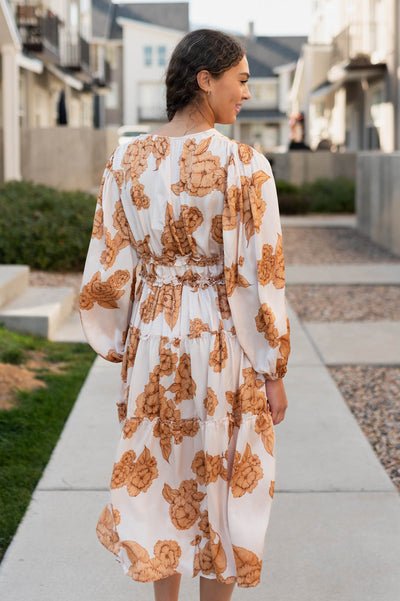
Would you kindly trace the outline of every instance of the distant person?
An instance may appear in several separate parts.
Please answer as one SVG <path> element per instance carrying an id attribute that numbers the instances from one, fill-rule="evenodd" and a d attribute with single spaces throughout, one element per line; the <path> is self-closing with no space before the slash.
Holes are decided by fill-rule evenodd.
<path id="1" fill-rule="evenodd" d="M 228 139 L 214 128 L 215 123 L 232 124 L 249 94 L 249 69 L 244 49 L 238 40 L 219 31 L 199 30 L 185 35 L 173 52 L 166 75 L 168 123 L 152 133 L 139 135 L 131 142 L 118 147 L 108 161 L 101 186 L 80 296 L 81 319 L 89 342 L 107 361 L 122 362 L 120 399 L 117 405 L 122 431 L 111 479 L 111 499 L 99 518 L 97 530 L 100 541 L 117 556 L 125 573 L 138 582 L 154 582 L 155 601 L 177 601 L 181 575 L 200 576 L 200 601 L 229 601 L 234 587 L 251 587 L 259 585 L 264 543 L 274 491 L 275 471 L 274 426 L 284 419 L 287 403 L 283 382 L 290 348 L 285 296 L 282 239 L 275 184 L 268 160 L 249 146 Z"/>

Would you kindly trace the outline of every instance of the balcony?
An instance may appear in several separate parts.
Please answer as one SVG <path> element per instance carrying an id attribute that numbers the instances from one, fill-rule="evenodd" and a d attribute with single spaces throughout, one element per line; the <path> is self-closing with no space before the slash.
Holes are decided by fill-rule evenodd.
<path id="1" fill-rule="evenodd" d="M 62 66 L 72 71 L 82 71 L 85 73 L 90 74 L 90 45 L 85 39 L 78 35 L 77 41 L 67 40 L 64 47 Z"/>
<path id="2" fill-rule="evenodd" d="M 19 30 L 24 50 L 34 53 L 43 54 L 45 58 L 49 59 L 53 62 L 58 62 L 60 54 L 59 47 L 59 28 L 60 22 L 57 16 L 48 10 L 42 15 L 37 5 L 16 5 L 16 23 Z"/>
<path id="3" fill-rule="evenodd" d="M 371 62 L 372 55 L 378 51 L 384 51 L 387 43 L 382 25 L 377 23 L 358 22 L 360 23 L 352 23 L 339 33 L 332 41 L 331 67 L 344 62 L 349 62 L 358 59 L 367 62 Z"/>

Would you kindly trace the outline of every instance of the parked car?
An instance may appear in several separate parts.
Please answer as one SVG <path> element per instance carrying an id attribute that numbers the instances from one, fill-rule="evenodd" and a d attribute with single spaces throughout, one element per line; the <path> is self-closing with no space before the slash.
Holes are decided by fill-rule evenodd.
<path id="1" fill-rule="evenodd" d="M 119 145 L 124 144 L 128 142 L 133 138 L 141 134 L 150 132 L 150 126 L 139 125 L 129 125 L 121 126 L 118 130 L 119 141 Z"/>

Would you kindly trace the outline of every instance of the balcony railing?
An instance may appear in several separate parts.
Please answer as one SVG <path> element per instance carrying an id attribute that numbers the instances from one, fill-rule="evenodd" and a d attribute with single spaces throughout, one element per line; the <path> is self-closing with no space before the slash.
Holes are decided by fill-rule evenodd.
<path id="1" fill-rule="evenodd" d="M 111 81 L 111 65 L 109 61 L 105 60 L 104 63 L 104 76 L 105 84 L 108 85 Z"/>
<path id="2" fill-rule="evenodd" d="M 383 49 L 379 47 L 385 41 L 382 37 L 382 25 L 374 22 L 370 23 L 364 22 L 350 24 L 335 37 L 332 42 L 333 47 L 331 58 L 331 66 L 346 61 L 361 57 L 371 58 L 371 56 L 375 51 Z"/>
<path id="3" fill-rule="evenodd" d="M 31 52 L 46 54 L 47 57 L 57 62 L 60 56 L 59 45 L 59 26 L 60 22 L 57 16 L 48 10 L 43 14 L 40 13 L 38 7 L 33 5 L 16 5 L 16 23 L 20 33 L 24 49 Z"/>
<path id="4" fill-rule="evenodd" d="M 62 65 L 73 71 L 81 71 L 90 72 L 90 45 L 85 39 L 80 36 L 79 35 L 76 43 L 69 40 L 65 43 Z"/>

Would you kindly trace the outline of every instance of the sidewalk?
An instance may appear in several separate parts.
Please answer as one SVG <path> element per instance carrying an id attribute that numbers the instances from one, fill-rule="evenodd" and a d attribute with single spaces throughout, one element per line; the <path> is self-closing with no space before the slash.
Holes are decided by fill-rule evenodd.
<path id="1" fill-rule="evenodd" d="M 290 308 L 292 352 L 285 382 L 289 404 L 286 420 L 276 427 L 277 445 L 277 477 L 276 494 L 266 541 L 261 585 L 254 589 L 235 589 L 232 601 L 398 601 L 400 597 L 400 497 L 348 408 L 325 365 L 327 349 L 340 361 L 348 361 L 339 336 L 324 337 L 317 328 L 336 328 L 333 324 L 302 324 Z M 90 372 L 24 518 L 0 568 L 0 599 L 11 601 L 152 601 L 152 586 L 135 583 L 125 576 L 109 552 L 105 551 L 97 541 L 95 529 L 99 514 L 108 499 L 108 487 L 119 430 L 115 408 L 119 366 L 97 359 Z M 183 579 L 181 601 L 191 601 L 198 598 L 198 579 Z M 381 357 L 381 345 L 387 345 L 387 339 L 377 331 L 373 339 L 374 357 Z M 298 283 L 317 276 L 297 265 L 293 270 Z M 397 280 L 400 261 L 386 277 Z M 358 360 L 362 360 L 363 348 L 352 348 Z M 399 349 L 390 349 L 395 362 L 399 363 Z M 354 267 L 341 265 L 341 272 L 350 273 Z M 76 331 L 70 337 L 81 335 L 76 323 Z M 363 278 L 370 278 L 366 267 Z"/>

